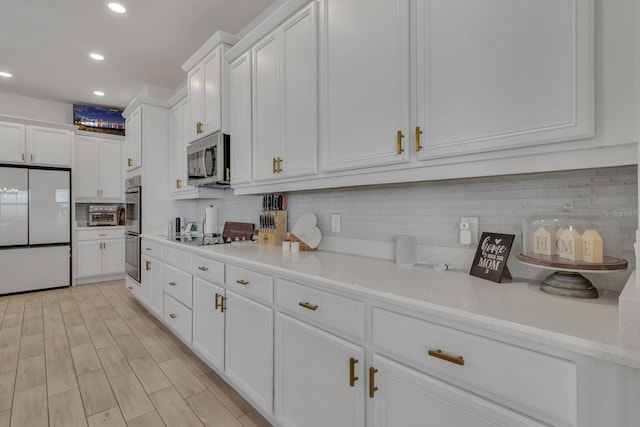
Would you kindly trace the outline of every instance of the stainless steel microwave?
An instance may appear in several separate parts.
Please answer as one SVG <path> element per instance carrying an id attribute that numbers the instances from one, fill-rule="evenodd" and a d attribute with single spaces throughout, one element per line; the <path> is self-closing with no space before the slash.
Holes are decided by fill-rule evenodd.
<path id="1" fill-rule="evenodd" d="M 187 147 L 188 184 L 194 186 L 219 187 L 227 187 L 230 183 L 230 135 L 218 132 L 191 144 Z"/>

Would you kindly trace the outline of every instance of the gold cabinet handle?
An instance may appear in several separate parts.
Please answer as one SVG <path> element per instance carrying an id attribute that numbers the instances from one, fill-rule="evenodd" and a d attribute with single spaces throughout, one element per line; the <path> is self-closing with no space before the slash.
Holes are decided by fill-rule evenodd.
<path id="1" fill-rule="evenodd" d="M 415 130 L 415 138 L 416 148 L 416 152 L 418 152 L 424 147 L 422 147 L 420 142 L 422 133 L 421 129 L 418 125 Z"/>
<path id="2" fill-rule="evenodd" d="M 99 197 L 100 195 L 100 190 L 96 190 L 96 196 Z"/>
<path id="3" fill-rule="evenodd" d="M 178 188 L 178 189 L 182 187 L 182 183 L 181 179 L 176 179 L 176 188 Z"/>
<path id="4" fill-rule="evenodd" d="M 454 356 L 443 352 L 439 349 L 430 349 L 428 351 L 428 355 L 439 359 L 445 360 L 445 361 L 459 365 L 463 366 L 465 362 L 463 356 Z"/>
<path id="5" fill-rule="evenodd" d="M 148 251 L 152 251 L 152 248 L 150 247 L 145 247 L 145 250 Z"/>
<path id="6" fill-rule="evenodd" d="M 171 286 L 175 286 L 178 284 L 175 282 L 169 282 L 168 284 Z"/>
<path id="7" fill-rule="evenodd" d="M 272 160 L 272 170 L 273 174 L 277 173 L 277 169 L 276 167 L 277 161 L 275 157 Z"/>
<path id="8" fill-rule="evenodd" d="M 106 237 L 106 234 L 102 233 L 97 235 L 100 237 Z"/>
<path id="9" fill-rule="evenodd" d="M 351 357 L 349 361 L 350 363 L 350 374 L 349 383 L 351 387 L 355 387 L 355 382 L 359 379 L 355 374 L 355 366 L 358 362 L 358 360 L 352 357 Z"/>
<path id="10" fill-rule="evenodd" d="M 23 151 L 22 156 L 22 161 L 25 161 L 25 154 Z"/>
<path id="11" fill-rule="evenodd" d="M 170 313 L 169 316 L 170 318 L 175 319 L 177 318 L 177 315 L 172 313 Z"/>
<path id="12" fill-rule="evenodd" d="M 203 124 L 202 122 L 197 122 L 196 125 L 196 130 L 197 134 L 199 134 L 203 132 L 202 128 Z"/>
<path id="13" fill-rule="evenodd" d="M 30 155 L 30 160 L 33 161 L 34 160 L 34 156 L 32 152 Z"/>
<path id="14" fill-rule="evenodd" d="M 401 130 L 398 130 L 397 133 L 397 153 L 398 155 L 405 151 L 404 150 L 402 147 L 402 139 L 404 136 Z"/>
<path id="15" fill-rule="evenodd" d="M 130 286 L 126 287 L 130 290 L 131 290 L 134 288 Z"/>
<path id="16" fill-rule="evenodd" d="M 150 271 L 151 269 L 151 262 L 147 260 L 146 263 L 146 271 Z"/>
<path id="17" fill-rule="evenodd" d="M 318 305 L 313 305 L 308 302 L 299 302 L 299 306 L 308 309 L 312 311 L 316 311 L 318 307 Z"/>
<path id="18" fill-rule="evenodd" d="M 133 158 L 132 160 L 132 158 L 128 158 L 128 167 L 131 167 L 132 165 Z"/>
<path id="19" fill-rule="evenodd" d="M 277 157 L 277 167 L 276 171 L 277 173 L 281 173 L 282 171 L 281 165 L 282 159 L 279 157 Z"/>
<path id="20" fill-rule="evenodd" d="M 374 394 L 378 389 L 379 388 L 375 386 L 375 374 L 379 371 L 375 368 L 370 366 L 369 371 L 369 396 L 370 398 L 374 398 Z"/>
<path id="21" fill-rule="evenodd" d="M 200 270 L 203 271 L 208 271 L 208 268 L 206 267 L 201 266 L 197 268 Z"/>
<path id="22" fill-rule="evenodd" d="M 221 312 L 224 313 L 226 309 L 226 307 L 225 303 L 227 299 L 228 298 L 220 294 L 216 293 L 215 296 L 215 310 L 220 309 Z"/>
<path id="23" fill-rule="evenodd" d="M 226 181 L 230 181 L 230 168 L 226 168 L 225 175 L 225 179 Z"/>
<path id="24" fill-rule="evenodd" d="M 241 280 L 236 280 L 236 284 L 237 283 L 241 285 L 247 285 L 251 282 L 247 281 L 240 279 Z"/>

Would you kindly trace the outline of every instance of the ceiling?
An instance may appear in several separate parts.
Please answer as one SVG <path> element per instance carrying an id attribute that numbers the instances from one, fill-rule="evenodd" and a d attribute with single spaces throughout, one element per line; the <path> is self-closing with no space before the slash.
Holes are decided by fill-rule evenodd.
<path id="1" fill-rule="evenodd" d="M 175 90 L 186 80 L 186 74 L 180 67 L 196 50 L 219 29 L 235 35 L 275 1 L 272 0 L 119 0 L 127 9 L 127 13 L 120 15 L 108 10 L 107 3 L 113 0 L 20 0 L 1 2 L 0 25 L 0 70 L 13 74 L 12 78 L 0 78 L 0 92 L 4 92 L 68 103 L 76 103 L 123 108 L 148 84 Z M 98 52 L 105 57 L 104 61 L 95 61 L 88 56 L 92 52 Z M 92 93 L 97 90 L 104 92 L 102 98 Z"/>

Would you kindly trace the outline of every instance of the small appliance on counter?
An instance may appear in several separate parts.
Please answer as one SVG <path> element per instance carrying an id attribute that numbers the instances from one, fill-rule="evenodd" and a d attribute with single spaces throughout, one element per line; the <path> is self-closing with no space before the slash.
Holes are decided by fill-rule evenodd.
<path id="1" fill-rule="evenodd" d="M 119 225 L 120 219 L 119 211 L 121 209 L 118 205 L 89 205 L 89 217 L 87 225 L 90 226 L 115 226 Z"/>

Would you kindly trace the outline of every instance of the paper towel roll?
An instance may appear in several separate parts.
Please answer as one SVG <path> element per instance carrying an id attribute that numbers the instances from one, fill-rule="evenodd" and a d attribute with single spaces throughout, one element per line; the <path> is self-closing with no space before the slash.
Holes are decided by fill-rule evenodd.
<path id="1" fill-rule="evenodd" d="M 213 206 L 205 208 L 205 213 L 204 228 L 203 232 L 206 234 L 213 234 L 218 233 L 218 227 L 217 208 Z"/>

